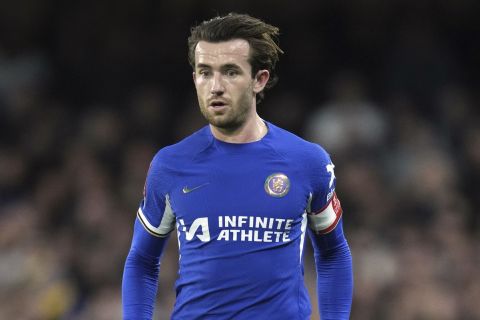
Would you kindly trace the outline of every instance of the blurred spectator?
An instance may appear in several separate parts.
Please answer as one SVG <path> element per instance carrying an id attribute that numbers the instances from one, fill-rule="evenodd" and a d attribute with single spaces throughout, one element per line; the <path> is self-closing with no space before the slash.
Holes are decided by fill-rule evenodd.
<path id="1" fill-rule="evenodd" d="M 368 152 L 380 147 L 385 140 L 387 132 L 387 125 L 385 117 L 379 108 L 366 96 L 365 87 L 365 80 L 358 75 L 347 71 L 337 73 L 331 82 L 330 93 L 331 99 L 324 105 L 319 107 L 309 118 L 306 129 L 306 134 L 307 138 L 314 142 L 321 144 L 330 152 L 334 155 L 343 154 L 347 152 L 357 153 Z"/>

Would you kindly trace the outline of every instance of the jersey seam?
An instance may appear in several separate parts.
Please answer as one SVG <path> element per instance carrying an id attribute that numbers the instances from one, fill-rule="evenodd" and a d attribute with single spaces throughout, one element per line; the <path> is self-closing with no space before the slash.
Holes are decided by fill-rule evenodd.
<path id="1" fill-rule="evenodd" d="M 264 144 L 276 154 L 284 160 L 288 161 L 287 160 L 287 158 L 282 154 L 278 151 L 277 151 L 275 147 L 271 145 L 271 143 L 267 141 L 263 141 Z"/>
<path id="2" fill-rule="evenodd" d="M 199 155 L 208 149 L 212 146 L 214 142 L 214 138 L 212 134 L 212 136 L 206 135 L 206 137 L 208 140 L 208 142 L 205 147 L 200 150 L 193 155 L 191 159 L 191 161 L 195 161 Z"/>

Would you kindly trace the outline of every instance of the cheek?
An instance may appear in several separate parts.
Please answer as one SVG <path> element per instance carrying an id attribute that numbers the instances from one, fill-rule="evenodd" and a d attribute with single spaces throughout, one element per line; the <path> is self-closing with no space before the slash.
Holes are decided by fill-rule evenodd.
<path id="1" fill-rule="evenodd" d="M 235 92 L 238 95 L 242 95 L 251 94 L 249 93 L 253 92 L 253 87 L 251 82 L 247 82 L 245 81 L 243 82 L 231 82 L 227 88 L 231 88 L 230 89 L 231 92 Z"/>
<path id="2" fill-rule="evenodd" d="M 195 82 L 195 87 L 198 93 L 202 93 L 206 90 L 208 85 L 207 81 L 200 79 Z"/>

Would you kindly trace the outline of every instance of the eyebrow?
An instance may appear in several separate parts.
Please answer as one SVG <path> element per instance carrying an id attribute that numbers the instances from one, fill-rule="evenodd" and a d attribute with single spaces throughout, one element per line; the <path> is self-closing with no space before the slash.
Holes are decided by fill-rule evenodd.
<path id="1" fill-rule="evenodd" d="M 229 69 L 236 69 L 241 70 L 240 66 L 239 66 L 236 64 L 229 63 L 229 64 L 222 65 L 221 68 L 222 70 Z"/>
<path id="2" fill-rule="evenodd" d="M 229 63 L 224 65 L 220 66 L 221 70 L 231 69 L 234 69 L 241 70 L 241 68 L 240 66 L 236 64 Z M 212 68 L 211 65 L 206 64 L 202 63 L 200 63 L 196 65 L 196 68 L 206 68 L 210 69 Z"/>
<path id="3" fill-rule="evenodd" d="M 200 63 L 196 65 L 196 68 L 211 68 L 211 66 L 207 64 L 201 63 Z"/>

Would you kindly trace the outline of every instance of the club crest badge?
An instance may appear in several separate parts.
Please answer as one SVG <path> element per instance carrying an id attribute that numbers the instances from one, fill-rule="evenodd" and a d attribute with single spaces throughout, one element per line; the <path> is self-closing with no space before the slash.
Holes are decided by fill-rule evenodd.
<path id="1" fill-rule="evenodd" d="M 281 197 L 285 196 L 288 192 L 290 187 L 290 183 L 289 179 L 285 174 L 281 173 L 274 173 L 267 177 L 264 186 L 266 193 L 274 197 Z"/>

